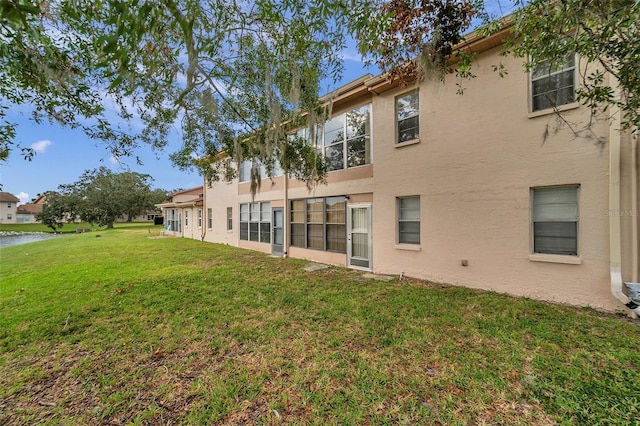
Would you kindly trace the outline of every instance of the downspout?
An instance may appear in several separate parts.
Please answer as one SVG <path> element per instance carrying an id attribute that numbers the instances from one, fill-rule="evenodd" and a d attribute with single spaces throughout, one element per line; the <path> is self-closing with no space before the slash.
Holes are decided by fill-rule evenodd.
<path id="1" fill-rule="evenodd" d="M 207 178 L 204 178 L 203 187 L 203 222 L 201 230 L 201 241 L 203 242 L 206 235 L 206 231 L 208 226 L 209 217 L 206 201 Z"/>
<path id="2" fill-rule="evenodd" d="M 610 267 L 611 294 L 632 311 L 631 315 L 640 314 L 640 306 L 632 301 L 623 291 L 621 244 L 621 172 L 620 168 L 621 158 L 621 113 L 619 109 L 615 108 L 610 108 L 609 139 L 609 209 L 608 213 L 609 219 Z M 614 81 L 614 87 L 615 95 L 619 97 L 620 95 L 619 89 L 616 81 Z"/>
<path id="3" fill-rule="evenodd" d="M 283 257 L 288 257 L 289 242 L 288 227 L 289 216 L 288 195 L 288 172 L 283 170 L 284 180 L 284 193 L 283 224 L 283 236 L 284 240 L 283 249 Z"/>
<path id="4" fill-rule="evenodd" d="M 631 214 L 632 226 L 632 282 L 639 283 L 639 237 L 638 223 L 640 220 L 640 205 L 638 199 L 638 166 L 638 135 L 634 134 L 631 140 L 632 151 L 631 158 L 631 190 L 632 210 Z"/>

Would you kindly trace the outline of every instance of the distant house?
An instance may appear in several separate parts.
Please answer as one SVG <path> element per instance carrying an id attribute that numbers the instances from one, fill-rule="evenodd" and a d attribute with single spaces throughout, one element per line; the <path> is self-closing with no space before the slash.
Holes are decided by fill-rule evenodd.
<path id="1" fill-rule="evenodd" d="M 35 200 L 31 203 L 23 204 L 17 207 L 16 219 L 16 223 L 35 223 L 39 222 L 36 218 L 36 214 L 41 213 L 42 211 L 45 200 L 45 196 L 41 195 Z"/>
<path id="2" fill-rule="evenodd" d="M 167 235 L 191 238 L 196 239 L 203 239 L 206 228 L 204 227 L 203 208 L 204 203 L 203 192 L 203 186 L 170 194 L 166 200 L 156 206 L 162 210 L 164 218 L 165 234 Z"/>
<path id="3" fill-rule="evenodd" d="M 20 200 L 13 195 L 7 192 L 0 192 L 0 223 L 5 224 L 13 224 L 17 223 L 17 212 L 18 204 Z"/>

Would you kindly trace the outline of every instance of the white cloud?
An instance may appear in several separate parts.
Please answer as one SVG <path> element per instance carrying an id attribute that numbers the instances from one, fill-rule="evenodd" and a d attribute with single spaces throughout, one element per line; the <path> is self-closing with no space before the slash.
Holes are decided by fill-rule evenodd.
<path id="1" fill-rule="evenodd" d="M 31 145 L 30 148 L 34 150 L 37 153 L 44 153 L 48 147 L 52 145 L 52 142 L 49 140 L 39 140 Z"/>
<path id="2" fill-rule="evenodd" d="M 109 160 L 111 164 L 117 165 L 120 164 L 120 161 L 118 157 L 114 155 L 112 155 Z"/>
<path id="3" fill-rule="evenodd" d="M 20 204 L 24 204 L 30 202 L 30 197 L 28 193 L 24 192 L 20 192 L 17 196 L 20 200 Z"/>
<path id="4" fill-rule="evenodd" d="M 363 58 L 362 54 L 357 51 L 358 50 L 354 48 L 352 49 L 348 48 L 341 51 L 340 54 L 341 59 L 355 62 L 359 63 L 363 63 Z"/>

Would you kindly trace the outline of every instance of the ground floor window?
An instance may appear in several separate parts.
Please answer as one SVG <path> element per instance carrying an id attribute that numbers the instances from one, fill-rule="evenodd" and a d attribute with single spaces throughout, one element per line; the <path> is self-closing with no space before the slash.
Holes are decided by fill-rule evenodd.
<path id="1" fill-rule="evenodd" d="M 213 221 L 212 209 L 208 207 L 207 212 L 207 223 L 208 229 L 212 229 Z"/>
<path id="2" fill-rule="evenodd" d="M 340 196 L 336 197 L 328 197 L 291 200 L 290 228 L 291 232 L 291 246 L 342 253 L 346 253 L 346 197 Z"/>
<path id="3" fill-rule="evenodd" d="M 227 207 L 227 230 L 232 230 L 233 228 L 233 212 L 232 207 Z"/>
<path id="4" fill-rule="evenodd" d="M 398 243 L 403 244 L 420 244 L 420 196 L 412 196 L 410 197 L 397 197 L 398 219 Z"/>
<path id="5" fill-rule="evenodd" d="M 197 212 L 197 224 L 198 228 L 202 228 L 202 219 L 203 221 L 202 214 L 203 213 L 202 209 L 198 209 Z"/>
<path id="6" fill-rule="evenodd" d="M 246 203 L 240 204 L 240 239 L 243 240 L 267 243 L 271 243 L 271 208 L 269 202 L 255 202 L 253 203 Z"/>
<path id="7" fill-rule="evenodd" d="M 533 253 L 539 253 L 577 256 L 579 211 L 578 202 L 578 185 L 568 187 L 559 187 L 537 188 L 532 189 L 532 217 Z"/>

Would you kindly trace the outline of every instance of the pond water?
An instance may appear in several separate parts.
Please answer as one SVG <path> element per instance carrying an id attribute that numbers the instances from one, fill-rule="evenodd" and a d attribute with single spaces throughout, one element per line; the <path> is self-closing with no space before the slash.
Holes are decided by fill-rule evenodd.
<path id="1" fill-rule="evenodd" d="M 0 248 L 16 245 L 30 243 L 63 236 L 64 234 L 33 233 L 32 233 L 0 233 Z"/>

